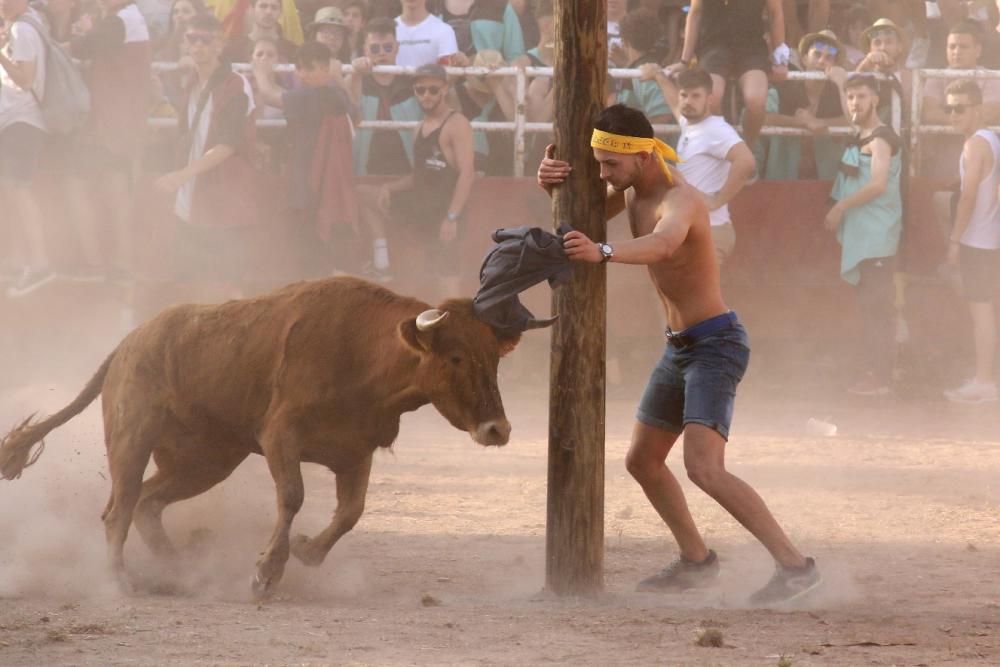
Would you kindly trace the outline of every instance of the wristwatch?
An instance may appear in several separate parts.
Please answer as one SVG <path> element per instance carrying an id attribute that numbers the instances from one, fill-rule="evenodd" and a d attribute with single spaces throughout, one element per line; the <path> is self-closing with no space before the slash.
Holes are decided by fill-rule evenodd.
<path id="1" fill-rule="evenodd" d="M 459 213 L 455 213 L 448 211 L 447 216 L 448 221 L 452 222 L 456 222 L 460 219 L 460 215 Z"/>
<path id="2" fill-rule="evenodd" d="M 602 263 L 608 262 L 613 256 L 613 248 L 610 244 L 606 243 L 599 243 L 598 246 L 602 256 Z"/>

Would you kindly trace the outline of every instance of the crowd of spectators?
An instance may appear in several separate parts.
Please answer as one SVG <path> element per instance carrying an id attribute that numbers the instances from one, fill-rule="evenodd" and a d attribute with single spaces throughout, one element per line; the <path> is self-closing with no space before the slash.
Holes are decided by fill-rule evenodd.
<path id="1" fill-rule="evenodd" d="M 400 267 L 389 244 L 394 224 L 416 226 L 440 267 L 453 257 L 475 175 L 510 175 L 515 157 L 511 133 L 472 131 L 470 121 L 513 121 L 518 105 L 512 76 L 446 76 L 440 66 L 552 66 L 555 52 L 554 0 L 0 0 L 0 199 L 2 210 L 0 262 L 11 298 L 29 294 L 61 276 L 79 280 L 133 281 L 138 272 L 132 219 L 144 176 L 173 215 L 176 227 L 176 275 L 199 282 L 237 283 L 246 270 L 245 230 L 266 215 L 287 220 L 302 277 L 349 269 L 386 282 L 427 268 L 408 253 L 398 253 L 413 265 Z M 638 79 L 608 78 L 607 102 L 641 109 L 655 123 L 679 123 L 682 135 L 672 137 L 688 179 L 707 194 L 722 262 L 736 244 L 725 204 L 747 183 L 757 179 L 838 179 L 833 195 L 850 202 L 906 189 L 908 149 L 886 126 L 894 91 L 907 119 L 915 69 L 942 67 L 962 70 L 1000 67 L 1000 2 L 981 0 L 739 0 L 607 0 L 609 66 L 642 70 Z M 73 236 L 78 251 L 71 267 L 55 266 L 42 222 L 39 180 L 55 181 L 73 215 L 60 229 Z M 926 137 L 928 175 L 950 180 L 964 155 L 962 136 Z M 954 125 L 946 79 L 930 79 L 922 91 L 921 123 Z M 524 112 L 529 123 L 553 120 L 555 81 L 536 75 L 528 80 Z M 856 112 L 867 100 L 851 77 L 868 72 L 882 74 L 872 90 L 880 121 L 868 123 L 879 140 L 866 142 Z M 980 78 L 982 120 L 987 125 L 1000 121 L 1000 81 Z M 892 309 L 883 271 L 852 271 L 844 279 L 862 284 L 875 275 L 878 308 Z M 961 187 L 956 183 L 939 197 L 944 234 L 950 234 Z M 525 173 L 532 173 L 550 137 L 534 133 L 526 139 Z M 83 100 L 90 113 L 68 129 L 52 120 Z M 359 128 L 364 121 L 418 121 L 417 130 Z M 845 160 L 868 175 L 852 185 L 843 183 Z M 801 136 L 762 136 L 763 126 L 798 128 Z M 383 64 L 420 68 L 416 76 L 374 71 Z M 71 83 L 77 67 L 90 91 L 85 101 Z M 825 73 L 827 79 L 787 79 L 793 71 Z M 898 239 L 880 244 L 894 254 Z"/>

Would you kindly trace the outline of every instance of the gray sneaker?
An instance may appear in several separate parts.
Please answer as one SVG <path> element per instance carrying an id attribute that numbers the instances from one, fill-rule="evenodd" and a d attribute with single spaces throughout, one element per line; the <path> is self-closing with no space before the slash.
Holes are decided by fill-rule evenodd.
<path id="1" fill-rule="evenodd" d="M 660 572 L 639 582 L 635 589 L 640 592 L 680 591 L 709 585 L 716 580 L 719 574 L 719 562 L 715 552 L 710 549 L 708 555 L 702 562 L 691 562 L 679 556 Z"/>
<path id="2" fill-rule="evenodd" d="M 796 600 L 819 587 L 823 580 L 813 558 L 809 556 L 804 567 L 792 569 L 778 566 L 773 576 L 765 586 L 752 594 L 749 600 L 752 605 L 759 606 L 766 606 L 779 604 Z"/>

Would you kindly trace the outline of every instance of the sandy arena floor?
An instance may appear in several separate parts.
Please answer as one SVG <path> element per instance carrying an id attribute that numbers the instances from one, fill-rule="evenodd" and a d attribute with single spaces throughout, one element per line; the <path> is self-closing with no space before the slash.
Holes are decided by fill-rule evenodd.
<path id="1" fill-rule="evenodd" d="M 775 392 L 761 379 L 748 378 L 729 450 L 730 468 L 756 486 L 795 540 L 821 564 L 827 584 L 798 610 L 746 609 L 745 597 L 766 580 L 772 567 L 766 553 L 726 513 L 685 481 L 694 515 L 724 564 L 718 587 L 675 596 L 633 593 L 636 581 L 662 567 L 674 554 L 668 534 L 623 466 L 637 386 L 609 402 L 606 507 L 606 592 L 595 599 L 558 599 L 543 593 L 546 472 L 546 388 L 541 381 L 525 385 L 506 377 L 503 383 L 515 436 L 506 448 L 486 451 L 455 430 L 429 408 L 407 417 L 395 450 L 377 455 L 365 517 L 316 570 L 291 561 L 277 598 L 261 607 L 251 602 L 248 584 L 255 558 L 272 530 L 273 487 L 261 457 L 254 457 L 221 487 L 167 511 L 168 528 L 185 550 L 185 559 L 171 568 L 155 562 L 133 534 L 126 553 L 140 592 L 132 598 L 119 595 L 105 573 L 103 530 L 98 518 L 108 491 L 96 408 L 92 408 L 51 437 L 45 456 L 20 479 L 0 486 L 0 665 L 418 665 L 655 664 L 682 665 L 994 665 L 1000 663 L 1000 422 L 997 407 L 961 409 L 941 403 L 831 399 L 819 415 L 791 391 Z M 0 427 L 29 412 L 59 408 L 83 384 L 21 388 L 0 401 Z M 297 530 L 313 534 L 323 526 L 335 503 L 332 474 L 308 465 L 306 505 L 296 521 Z M 809 416 L 830 417 L 840 428 L 836 438 L 810 436 L 804 425 Z M 702 647 L 696 642 L 709 628 L 721 631 L 722 647 Z"/>

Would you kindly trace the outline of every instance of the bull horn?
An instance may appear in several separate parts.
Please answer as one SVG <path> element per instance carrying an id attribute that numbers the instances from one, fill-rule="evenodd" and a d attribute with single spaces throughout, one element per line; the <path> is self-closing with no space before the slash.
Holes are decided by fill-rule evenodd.
<path id="1" fill-rule="evenodd" d="M 531 330 L 551 327 L 559 318 L 558 314 L 553 317 L 529 321 L 525 326 L 525 330 Z"/>
<path id="2" fill-rule="evenodd" d="M 432 309 L 423 312 L 416 318 L 416 326 L 418 330 L 424 332 L 432 330 L 442 324 L 449 314 L 447 311 L 443 311 L 436 309 Z"/>

